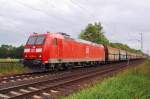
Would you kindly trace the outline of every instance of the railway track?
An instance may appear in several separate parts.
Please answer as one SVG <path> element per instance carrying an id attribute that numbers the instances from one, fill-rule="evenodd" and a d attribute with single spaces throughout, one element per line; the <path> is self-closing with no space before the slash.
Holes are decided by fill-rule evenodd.
<path id="1" fill-rule="evenodd" d="M 102 69 L 103 68 L 98 67 L 94 68 L 90 68 L 73 71 L 69 73 L 55 76 L 43 76 L 43 79 L 39 78 L 36 79 L 36 80 L 28 82 L 28 83 L 25 82 L 21 84 L 8 87 L 2 88 L 0 90 L 0 98 L 22 99 L 25 98 L 29 99 L 32 98 L 40 99 L 47 98 L 51 98 L 53 93 L 57 93 L 57 89 L 68 86 L 71 86 L 71 84 L 84 80 L 95 77 L 96 76 L 104 76 L 112 74 L 121 70 L 121 69 L 125 69 L 127 65 L 126 63 L 119 63 L 114 66 L 113 65 Z M 134 64 L 138 64 L 138 62 L 133 62 Z"/>
<path id="2" fill-rule="evenodd" d="M 77 72 L 83 72 L 89 69 L 92 69 L 92 67 L 88 68 L 76 68 L 70 71 L 71 70 L 67 71 L 52 72 L 48 73 L 50 72 L 31 72 L 19 74 L 17 74 L 9 76 L 5 76 L 0 78 L 0 89 L 3 88 L 13 86 L 20 84 L 26 83 L 30 83 L 31 81 L 34 82 L 36 80 L 41 79 L 39 80 L 43 79 L 47 79 L 48 77 L 50 78 L 57 77 L 63 75 L 68 75 L 66 74 L 76 72 L 77 69 Z M 106 65 L 102 65 L 100 68 L 101 70 L 108 68 L 109 68 L 109 64 L 106 68 Z M 94 67 L 93 67 L 94 69 L 96 68 Z"/>
<path id="3" fill-rule="evenodd" d="M 7 77 L 3 77 L 0 81 L 0 89 L 8 87 L 16 86 L 21 84 L 35 82 L 33 81 L 40 80 L 45 80 L 46 79 L 55 77 L 63 75 L 68 75 L 66 74 L 71 72 L 69 71 L 65 72 L 60 72 L 52 73 L 44 72 L 28 73 L 16 75 Z"/>
<path id="4" fill-rule="evenodd" d="M 17 84 L 15 83 L 19 84 L 20 82 L 24 82 L 28 83 L 26 82 L 30 80 L 37 79 L 46 77 L 50 77 L 63 75 L 74 71 L 78 70 L 83 71 L 84 70 L 85 72 L 85 69 L 87 70 L 90 68 L 79 68 L 75 68 L 75 70 L 74 69 L 70 71 L 71 70 L 67 71 L 52 72 L 48 73 L 50 72 L 31 72 L 19 74 L 12 75 L 8 76 L 4 76 L 0 78 L 0 88 L 11 86 Z M 104 66 L 106 65 L 104 65 L 99 68 L 103 69 L 101 68 L 107 68 L 108 67 L 109 69 L 108 65 L 107 67 Z"/>
<path id="5" fill-rule="evenodd" d="M 35 77 L 37 76 L 47 74 L 43 72 L 26 72 L 28 73 L 14 74 L 15 75 L 2 76 L 0 79 L 0 85 L 6 83 L 18 81 L 20 81 L 27 77 L 29 78 L 32 77 L 36 76 Z"/>

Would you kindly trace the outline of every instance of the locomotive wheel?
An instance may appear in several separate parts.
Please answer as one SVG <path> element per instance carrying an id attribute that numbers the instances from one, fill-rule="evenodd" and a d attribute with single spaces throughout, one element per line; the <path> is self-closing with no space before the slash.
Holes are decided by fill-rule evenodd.
<path id="1" fill-rule="evenodd" d="M 56 68 L 58 68 L 58 70 L 63 70 L 62 64 L 58 64 Z"/>
<path id="2" fill-rule="evenodd" d="M 70 63 L 67 67 L 67 69 L 71 70 L 72 69 L 73 69 L 74 64 L 72 63 Z"/>
<path id="3" fill-rule="evenodd" d="M 56 64 L 56 67 L 58 71 L 63 70 L 64 70 L 64 68 L 63 64 Z"/>

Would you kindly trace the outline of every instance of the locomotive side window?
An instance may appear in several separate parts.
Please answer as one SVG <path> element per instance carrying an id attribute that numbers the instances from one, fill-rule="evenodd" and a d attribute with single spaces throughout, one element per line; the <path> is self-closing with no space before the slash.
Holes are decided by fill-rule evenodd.
<path id="1" fill-rule="evenodd" d="M 58 45 L 58 41 L 57 38 L 54 38 L 54 46 L 56 47 Z"/>

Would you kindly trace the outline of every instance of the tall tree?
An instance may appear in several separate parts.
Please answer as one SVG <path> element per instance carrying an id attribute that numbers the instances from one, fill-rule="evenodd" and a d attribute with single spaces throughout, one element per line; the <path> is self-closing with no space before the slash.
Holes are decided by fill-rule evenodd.
<path id="1" fill-rule="evenodd" d="M 97 23 L 96 21 L 94 24 L 88 24 L 86 28 L 80 33 L 79 38 L 82 39 L 90 41 L 96 43 L 98 43 L 101 44 L 99 43 L 104 44 L 109 44 L 109 40 L 105 37 L 103 32 L 103 28 L 100 22 Z"/>

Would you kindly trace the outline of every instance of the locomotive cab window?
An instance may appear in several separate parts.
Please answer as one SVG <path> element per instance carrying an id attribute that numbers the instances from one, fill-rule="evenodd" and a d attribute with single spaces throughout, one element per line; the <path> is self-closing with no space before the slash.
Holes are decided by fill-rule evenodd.
<path id="1" fill-rule="evenodd" d="M 44 43 L 45 37 L 46 36 L 33 36 L 29 38 L 27 42 L 27 45 L 40 45 Z"/>
<path id="2" fill-rule="evenodd" d="M 54 38 L 54 46 L 57 47 L 58 43 L 58 42 L 57 38 Z"/>
<path id="3" fill-rule="evenodd" d="M 35 43 L 36 45 L 40 45 L 44 43 L 45 36 L 38 36 Z"/>
<path id="4" fill-rule="evenodd" d="M 30 37 L 27 42 L 27 45 L 34 45 L 35 42 L 37 38 L 36 36 L 32 36 L 34 37 Z"/>

